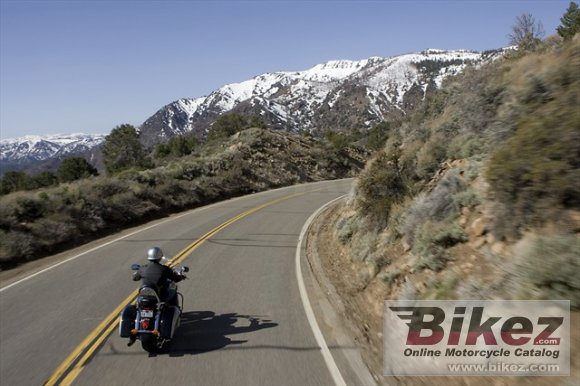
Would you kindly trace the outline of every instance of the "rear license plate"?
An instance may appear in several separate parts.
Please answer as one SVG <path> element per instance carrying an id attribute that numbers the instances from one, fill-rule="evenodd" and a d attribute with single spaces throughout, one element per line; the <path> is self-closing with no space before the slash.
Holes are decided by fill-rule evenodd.
<path id="1" fill-rule="evenodd" d="M 140 316 L 143 318 L 152 318 L 153 316 L 153 310 L 141 310 L 140 312 Z"/>

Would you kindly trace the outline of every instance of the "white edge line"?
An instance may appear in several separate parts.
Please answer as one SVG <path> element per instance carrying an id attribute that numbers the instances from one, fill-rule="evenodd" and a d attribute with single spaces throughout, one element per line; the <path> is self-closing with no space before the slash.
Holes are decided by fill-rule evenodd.
<path id="1" fill-rule="evenodd" d="M 96 246 L 88 250 L 64 260 L 35 273 L 25 277 L 0 289 L 0 293 L 12 287 L 57 267 L 99 249 L 126 238 L 171 221 L 199 211 L 206 210 L 218 205 L 228 203 L 247 197 L 246 195 L 228 200 L 219 202 L 190 210 L 168 218 L 146 227 L 139 229 L 128 234 L 105 243 Z M 266 192 L 260 192 L 256 194 L 265 193 Z"/>
<path id="2" fill-rule="evenodd" d="M 325 204 L 313 213 L 308 219 L 303 226 L 299 237 L 295 255 L 296 273 L 302 303 L 309 323 L 322 354 L 328 369 L 336 386 L 340 386 L 347 385 L 337 366 L 316 320 L 311 304 L 309 300 L 301 270 L 301 257 L 302 245 L 307 232 L 311 224 L 321 211 L 336 201 L 345 197 L 345 194 Z"/>
<path id="3" fill-rule="evenodd" d="M 172 217 L 138 230 L 132 232 L 128 234 L 123 236 L 99 245 L 81 253 L 66 259 L 62 261 L 21 279 L 4 287 L 0 288 L 0 293 L 10 288 L 30 279 L 55 268 L 89 253 L 121 240 L 152 228 L 187 215 L 191 212 L 187 212 L 176 216 Z"/>
<path id="4" fill-rule="evenodd" d="M 1 293 L 10 288 L 53 269 L 68 262 L 72 261 L 82 256 L 121 240 L 165 223 L 199 211 L 206 210 L 214 207 L 220 205 L 237 201 L 245 198 L 263 195 L 268 193 L 277 192 L 286 189 L 290 189 L 298 187 L 305 187 L 309 185 L 320 184 L 334 181 L 320 181 L 320 182 L 300 184 L 259 192 L 249 195 L 237 197 L 223 201 L 218 202 L 208 205 L 196 208 L 169 218 L 146 227 L 137 230 L 126 235 L 96 246 L 88 250 L 57 263 L 5 286 L 5 287 L 0 288 L 0 293 Z"/>

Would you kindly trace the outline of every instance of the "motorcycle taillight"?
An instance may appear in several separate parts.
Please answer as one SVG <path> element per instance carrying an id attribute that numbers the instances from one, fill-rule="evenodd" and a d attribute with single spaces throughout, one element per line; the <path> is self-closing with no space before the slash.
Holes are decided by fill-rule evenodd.
<path id="1" fill-rule="evenodd" d="M 141 328 L 145 330 L 149 329 L 149 323 L 150 323 L 149 319 L 142 319 L 141 322 Z"/>

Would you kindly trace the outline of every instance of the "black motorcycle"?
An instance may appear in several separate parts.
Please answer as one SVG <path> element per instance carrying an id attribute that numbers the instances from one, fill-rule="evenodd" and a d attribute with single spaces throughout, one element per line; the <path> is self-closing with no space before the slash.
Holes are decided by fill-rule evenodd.
<path id="1" fill-rule="evenodd" d="M 119 328 L 119 335 L 124 338 L 129 338 L 129 346 L 133 344 L 136 340 L 140 340 L 144 350 L 150 353 L 155 353 L 159 351 L 173 339 L 174 334 L 180 323 L 181 314 L 183 309 L 183 295 L 179 293 L 176 283 L 170 281 L 165 299 L 161 299 L 156 288 L 146 285 L 140 287 L 136 303 L 126 306 L 120 315 Z M 189 271 L 188 267 L 184 266 L 173 270 L 185 278 L 184 273 Z M 137 272 L 140 268 L 140 264 L 133 264 L 131 268 Z"/>

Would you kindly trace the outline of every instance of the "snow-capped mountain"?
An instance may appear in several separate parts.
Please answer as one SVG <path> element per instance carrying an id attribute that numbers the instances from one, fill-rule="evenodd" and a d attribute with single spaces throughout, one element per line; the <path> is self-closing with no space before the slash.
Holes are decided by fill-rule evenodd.
<path id="1" fill-rule="evenodd" d="M 236 112 L 260 115 L 266 123 L 276 128 L 294 132 L 306 130 L 313 132 L 329 129 L 340 130 L 369 127 L 383 120 L 402 116 L 421 100 L 429 90 L 440 86 L 445 77 L 459 72 L 468 64 L 477 64 L 501 55 L 501 50 L 483 53 L 462 50 L 454 51 L 428 50 L 423 52 L 387 58 L 374 57 L 358 61 L 344 60 L 331 61 L 303 71 L 267 73 L 245 81 L 224 86 L 207 96 L 194 99 L 180 99 L 160 109 L 141 126 L 141 135 L 145 144 L 149 146 L 173 136 L 192 132 L 199 137 L 204 137 L 212 122 L 220 115 L 226 112 Z"/>
<path id="2" fill-rule="evenodd" d="M 388 58 L 374 57 L 358 61 L 346 60 L 337 60 L 317 65 L 304 71 L 266 73 L 242 82 L 226 85 L 206 96 L 192 99 L 180 99 L 163 107 L 143 123 L 139 129 L 142 142 L 149 148 L 174 136 L 191 133 L 203 139 L 212 123 L 223 113 L 230 112 L 259 115 L 271 127 L 292 132 L 309 131 L 314 133 L 326 130 L 346 130 L 368 128 L 381 121 L 399 118 L 411 110 L 432 90 L 440 86 L 445 77 L 458 73 L 469 64 L 475 65 L 498 58 L 508 49 L 480 52 L 462 50 L 446 51 L 432 49 L 427 51 Z M 99 146 L 104 140 L 104 135 L 70 134 L 72 135 L 34 136 L 0 140 L 0 175 L 9 170 L 24 170 L 31 172 L 45 168 L 55 169 L 65 156 L 81 155 L 98 168 L 102 166 Z"/>
<path id="3" fill-rule="evenodd" d="M 90 157 L 91 151 L 99 145 L 104 142 L 105 135 L 75 134 L 63 134 L 61 135 L 37 136 L 26 136 L 17 138 L 0 140 L 0 163 L 2 170 L 2 174 L 6 170 L 22 170 L 27 169 L 31 166 L 50 159 L 59 160 L 71 155 L 81 155 L 86 157 Z"/>

